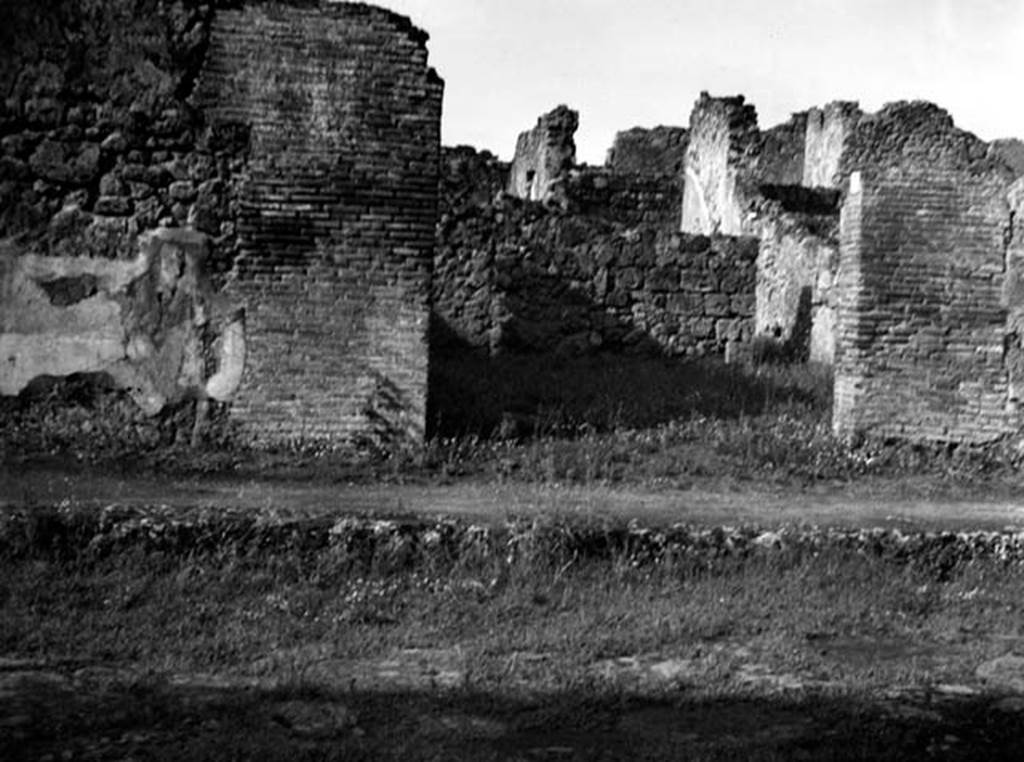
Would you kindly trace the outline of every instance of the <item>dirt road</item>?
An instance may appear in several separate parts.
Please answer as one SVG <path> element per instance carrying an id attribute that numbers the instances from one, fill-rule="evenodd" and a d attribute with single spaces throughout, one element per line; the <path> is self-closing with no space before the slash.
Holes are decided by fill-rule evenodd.
<path id="1" fill-rule="evenodd" d="M 270 509 L 284 516 L 366 514 L 383 516 L 446 515 L 479 522 L 500 521 L 512 516 L 557 515 L 602 518 L 634 519 L 649 526 L 682 523 L 727 525 L 754 524 L 768 527 L 786 524 L 807 524 L 852 527 L 909 527 L 935 529 L 1024 529 L 1024 498 L 973 496 L 969 497 L 902 497 L 897 490 L 833 485 L 812 490 L 762 489 L 754 484 L 713 484 L 681 489 L 645 489 L 632 487 L 574 486 L 461 482 L 449 485 L 362 485 L 297 480 L 115 475 L 63 469 L 0 466 L 0 508 L 34 504 L 51 505 L 66 501 L 82 505 L 156 505 Z"/>

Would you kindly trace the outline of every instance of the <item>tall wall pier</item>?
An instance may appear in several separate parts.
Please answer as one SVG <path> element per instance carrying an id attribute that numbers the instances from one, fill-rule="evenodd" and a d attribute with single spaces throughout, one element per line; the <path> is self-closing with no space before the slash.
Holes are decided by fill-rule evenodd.
<path id="1" fill-rule="evenodd" d="M 249 142 L 247 177 L 240 194 L 239 244 L 228 292 L 248 306 L 249 362 L 233 407 L 233 417 L 254 434 L 279 439 L 342 441 L 422 440 L 424 432 L 428 360 L 427 327 L 430 270 L 436 214 L 442 82 L 427 66 L 426 37 L 402 17 L 369 6 L 329 3 L 314 8 L 296 7 L 283 14 L 261 4 L 216 14 L 196 96 L 213 131 L 247 133 Z"/>
<path id="2" fill-rule="evenodd" d="M 910 439 L 981 443 L 1020 432 L 1021 420 L 1016 399 L 1019 361 L 1018 314 L 1024 305 L 1019 288 L 1012 203 L 1019 203 L 1011 190 L 1015 170 L 973 135 L 956 128 L 948 114 L 930 104 L 899 104 L 862 119 L 850 136 L 839 167 L 847 175 L 840 250 L 838 345 L 833 422 L 836 432 L 845 435 L 864 433 Z"/>

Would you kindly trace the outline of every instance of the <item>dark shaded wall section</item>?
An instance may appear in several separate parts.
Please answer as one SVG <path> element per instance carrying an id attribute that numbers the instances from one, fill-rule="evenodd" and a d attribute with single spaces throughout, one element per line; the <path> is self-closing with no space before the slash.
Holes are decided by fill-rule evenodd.
<path id="1" fill-rule="evenodd" d="M 227 136 L 207 132 L 203 115 L 189 99 L 207 49 L 214 9 L 210 3 L 143 0 L 5 0 L 0 39 L 0 237 L 15 237 L 24 249 L 45 255 L 129 258 L 135 255 L 137 234 L 161 226 L 191 226 L 213 237 L 212 268 L 216 274 L 229 270 L 234 250 L 237 186 L 248 150 L 246 134 Z"/>
<path id="2" fill-rule="evenodd" d="M 633 174 L 651 177 L 656 176 L 669 176 L 680 179 L 684 170 L 685 155 L 688 142 L 688 132 L 687 128 L 661 125 L 653 128 L 637 127 L 617 133 L 606 159 L 606 167 L 616 174 Z"/>
<path id="3" fill-rule="evenodd" d="M 676 182 L 617 176 L 605 170 L 580 169 L 565 180 L 566 199 L 563 205 L 543 204 L 504 196 L 482 205 L 464 205 L 442 218 L 434 264 L 433 299 L 436 347 L 443 352 L 469 347 L 488 353 L 525 352 L 571 356 L 594 353 L 640 353 L 679 356 L 716 356 L 738 354 L 753 328 L 757 243 L 754 239 L 678 234 L 680 190 Z"/>

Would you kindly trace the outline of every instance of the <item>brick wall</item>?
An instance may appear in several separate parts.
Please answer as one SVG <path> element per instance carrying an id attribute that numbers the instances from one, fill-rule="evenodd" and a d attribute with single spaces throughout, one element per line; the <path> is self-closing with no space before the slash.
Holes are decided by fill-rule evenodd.
<path id="1" fill-rule="evenodd" d="M 442 82 L 427 66 L 426 36 L 402 17 L 362 4 L 330 3 L 297 6 L 263 3 L 216 14 L 197 96 L 214 131 L 248 133 L 250 148 L 238 219 L 239 250 L 228 292 L 247 306 L 248 362 L 232 414 L 252 437 L 263 440 L 414 441 L 423 437 L 427 370 L 427 302 L 436 210 Z"/>
<path id="2" fill-rule="evenodd" d="M 998 173 L 970 172 L 955 167 L 933 168 L 918 165 L 853 175 L 842 214 L 837 363 L 835 388 L 834 427 L 839 434 L 866 433 L 910 439 L 980 442 L 994 439 L 1015 429 L 1018 421 L 1006 411 L 1008 375 L 1004 359 L 1007 311 L 1001 302 L 1005 273 L 1006 183 Z"/>
<path id="3" fill-rule="evenodd" d="M 401 16 L 363 4 L 322 2 L 105 0 L 9 1 L 0 35 L 0 187 L 0 236 L 16 236 L 24 255 L 131 260 L 141 234 L 158 226 L 191 228 L 210 235 L 209 270 L 220 302 L 247 310 L 248 364 L 232 412 L 252 438 L 264 441 L 311 439 L 387 441 L 422 437 L 426 388 L 429 275 L 435 224 L 442 83 L 427 66 L 426 36 Z"/>

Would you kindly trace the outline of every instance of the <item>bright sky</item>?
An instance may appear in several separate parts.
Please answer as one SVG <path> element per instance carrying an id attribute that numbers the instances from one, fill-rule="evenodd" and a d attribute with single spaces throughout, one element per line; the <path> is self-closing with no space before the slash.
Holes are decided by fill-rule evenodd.
<path id="1" fill-rule="evenodd" d="M 790 113 L 838 99 L 857 100 L 871 112 L 890 100 L 928 99 L 950 111 L 958 125 L 986 139 L 1024 136 L 1024 0 L 371 0 L 410 17 L 430 34 L 430 61 L 446 82 L 442 140 L 447 144 L 467 143 L 510 159 L 518 132 L 533 126 L 537 117 L 562 102 L 581 112 L 577 144 L 581 161 L 602 163 L 616 131 L 635 126 L 686 125 L 693 102 L 704 89 L 715 95 L 743 94 L 757 107 L 762 129 L 785 121 Z"/>

